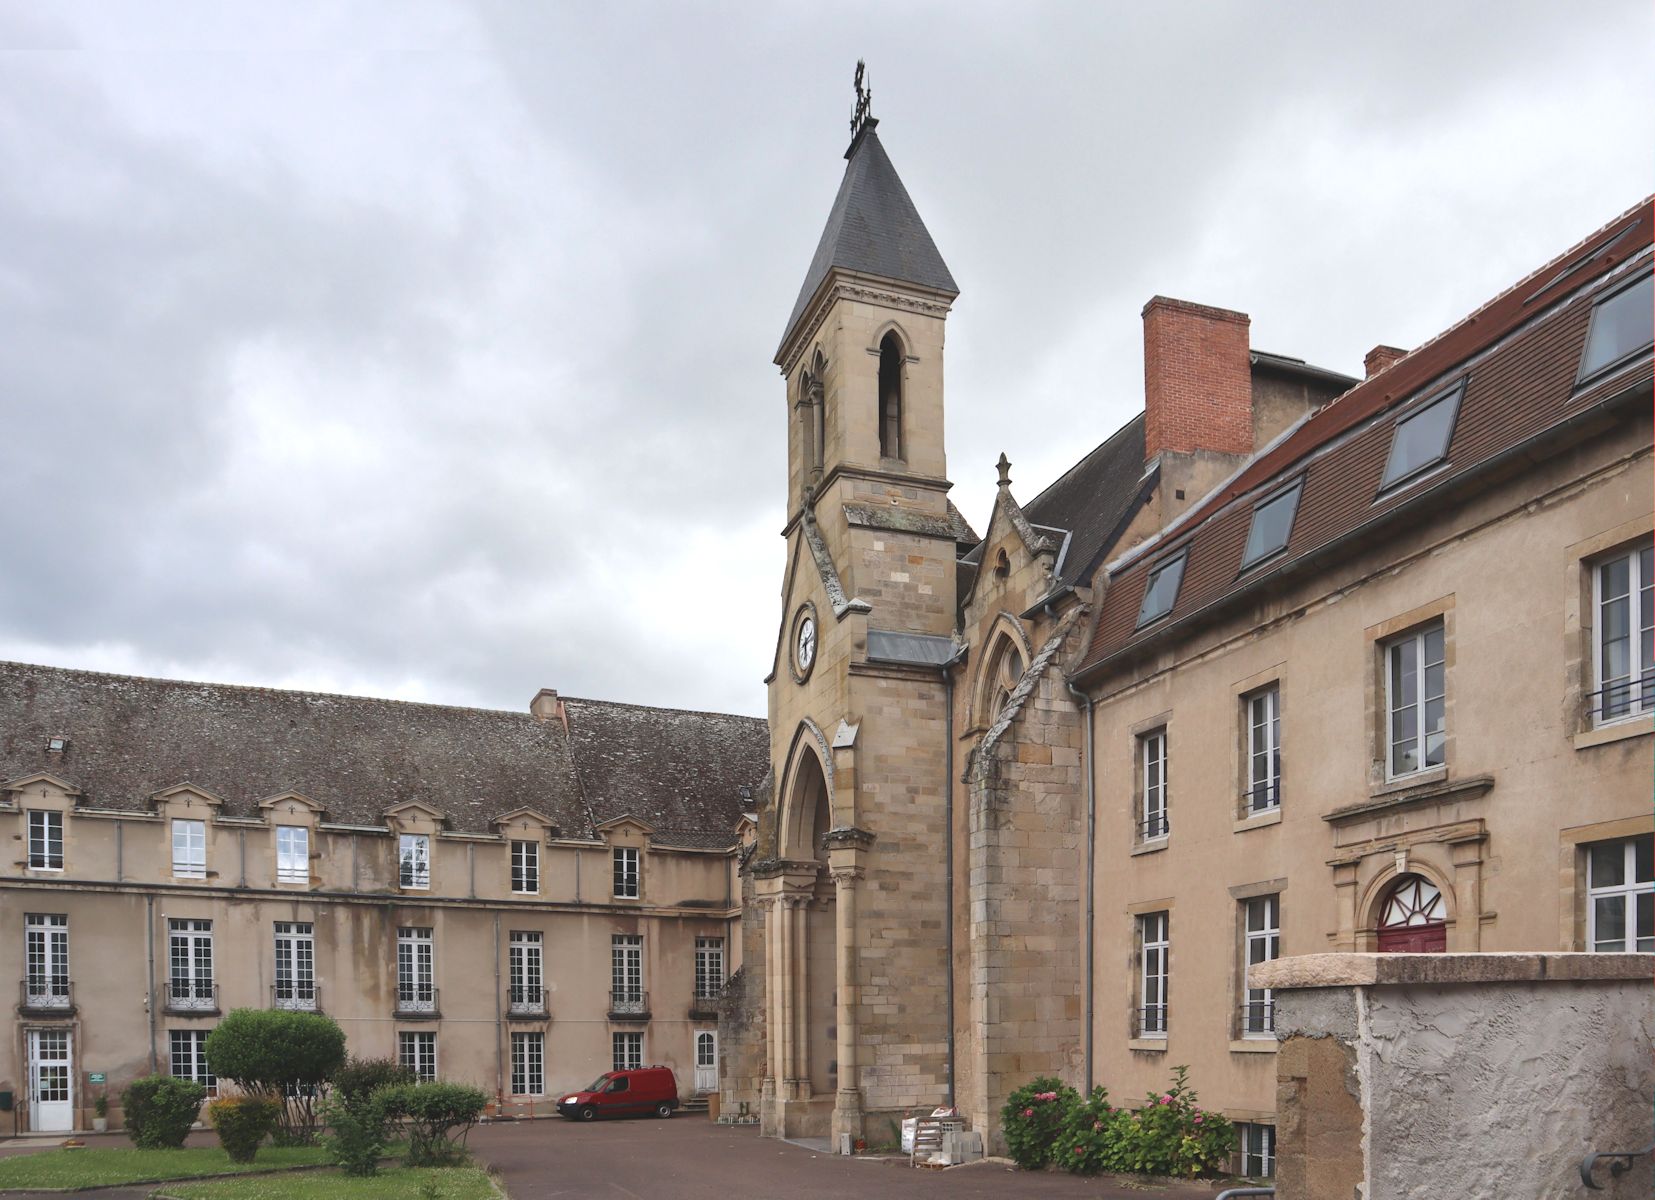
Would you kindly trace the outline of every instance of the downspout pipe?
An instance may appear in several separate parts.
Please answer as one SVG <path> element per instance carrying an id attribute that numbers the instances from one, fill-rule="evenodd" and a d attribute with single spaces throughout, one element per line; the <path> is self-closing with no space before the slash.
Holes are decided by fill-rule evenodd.
<path id="1" fill-rule="evenodd" d="M 954 683 L 953 668 L 965 658 L 968 648 L 962 644 L 942 665 L 945 700 L 945 874 L 946 918 L 944 922 L 946 965 L 946 1038 L 947 1084 L 945 1104 L 951 1108 L 956 1106 L 955 1068 L 956 1054 L 954 925 L 955 921 L 954 890 L 954 753 Z"/>
<path id="2" fill-rule="evenodd" d="M 1093 754 L 1094 736 L 1094 702 L 1090 695 L 1078 689 L 1066 676 L 1065 685 L 1085 711 L 1085 731 L 1081 757 L 1084 782 L 1086 815 L 1085 826 L 1085 891 L 1084 952 L 1085 972 L 1084 995 L 1084 1031 L 1083 1035 L 1085 1082 L 1084 1094 L 1089 1096 L 1094 1086 L 1094 1035 L 1093 1030 L 1095 975 L 1095 813 L 1096 805 Z"/>

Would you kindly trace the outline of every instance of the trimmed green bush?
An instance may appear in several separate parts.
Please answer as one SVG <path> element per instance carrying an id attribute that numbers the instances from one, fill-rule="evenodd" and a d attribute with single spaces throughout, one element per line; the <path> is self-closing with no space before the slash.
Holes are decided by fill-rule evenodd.
<path id="1" fill-rule="evenodd" d="M 277 1144 L 292 1145 L 313 1143 L 318 1123 L 317 1106 L 328 1082 L 345 1064 L 345 1035 L 336 1022 L 320 1014 L 280 1010 L 238 1009 L 230 1012 L 206 1038 L 205 1052 L 209 1067 L 219 1079 L 232 1081 L 244 1092 L 266 1096 L 281 1103 L 276 1133 Z"/>
<path id="2" fill-rule="evenodd" d="M 332 1076 L 331 1083 L 335 1095 L 347 1101 L 364 1098 L 384 1088 L 416 1083 L 417 1079 L 415 1072 L 394 1058 L 371 1058 L 361 1059 L 352 1057 Z"/>
<path id="3" fill-rule="evenodd" d="M 1099 1086 L 1085 1100 L 1078 1100 L 1065 1116 L 1063 1126 L 1055 1140 L 1052 1151 L 1052 1162 L 1073 1174 L 1092 1175 L 1114 1167 L 1115 1126 L 1125 1114 L 1109 1105 L 1106 1088 Z"/>
<path id="4" fill-rule="evenodd" d="M 410 1148 L 405 1163 L 412 1166 L 445 1166 L 463 1163 L 468 1157 L 465 1141 L 470 1129 L 486 1108 L 488 1097 L 480 1090 L 459 1084 L 436 1081 L 387 1088 L 375 1093 L 387 1120 L 406 1123 Z"/>
<path id="5" fill-rule="evenodd" d="M 126 1133 L 138 1147 L 147 1149 L 181 1148 L 197 1117 L 207 1090 L 198 1083 L 168 1075 L 157 1074 L 136 1079 L 121 1093 Z"/>
<path id="6" fill-rule="evenodd" d="M 281 1110 L 280 1103 L 261 1095 L 245 1095 L 213 1101 L 208 1107 L 209 1119 L 218 1135 L 221 1144 L 232 1161 L 240 1163 L 253 1163 L 259 1146 L 275 1127 Z"/>
<path id="7" fill-rule="evenodd" d="M 1079 1102 L 1078 1092 L 1054 1078 L 1040 1077 L 1012 1093 L 1001 1111 L 1002 1128 L 1011 1158 L 1022 1168 L 1028 1170 L 1042 1169 L 1051 1162 L 1055 1143 L 1065 1124 L 1069 1113 Z"/>
<path id="8" fill-rule="evenodd" d="M 1221 1115 L 1198 1108 L 1196 1091 L 1188 1085 L 1186 1065 L 1173 1068 L 1173 1082 L 1167 1092 L 1147 1096 L 1145 1104 L 1115 1127 L 1116 1143 L 1111 1153 L 1110 1168 L 1146 1174 L 1189 1176 L 1218 1173 L 1226 1167 L 1235 1143 L 1234 1126 Z"/>
<path id="9" fill-rule="evenodd" d="M 379 1094 L 370 1092 L 348 1098 L 337 1094 L 324 1103 L 321 1114 L 328 1130 L 321 1139 L 332 1160 L 347 1175 L 362 1177 L 374 1175 L 389 1141 L 389 1121 Z"/>

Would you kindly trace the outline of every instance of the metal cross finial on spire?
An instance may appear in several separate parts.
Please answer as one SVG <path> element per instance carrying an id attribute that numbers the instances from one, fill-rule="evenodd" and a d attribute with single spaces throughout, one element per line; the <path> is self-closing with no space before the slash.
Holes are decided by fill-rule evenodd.
<path id="1" fill-rule="evenodd" d="M 996 465 L 999 475 L 998 486 L 1002 489 L 1008 488 L 1011 482 L 1010 473 L 1011 464 L 1003 450 Z"/>
<path id="2" fill-rule="evenodd" d="M 867 126 L 878 123 L 871 117 L 871 88 L 865 85 L 866 75 L 865 60 L 858 59 L 853 84 L 856 95 L 856 103 L 850 126 L 854 141 Z"/>

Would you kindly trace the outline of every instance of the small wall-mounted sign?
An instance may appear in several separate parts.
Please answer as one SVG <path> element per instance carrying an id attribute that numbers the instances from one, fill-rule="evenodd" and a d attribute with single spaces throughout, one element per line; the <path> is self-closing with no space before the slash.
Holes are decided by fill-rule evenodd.
<path id="1" fill-rule="evenodd" d="M 106 1084 L 106 1074 L 101 1072 L 91 1072 L 88 1077 L 89 1083 L 95 1085 Z"/>

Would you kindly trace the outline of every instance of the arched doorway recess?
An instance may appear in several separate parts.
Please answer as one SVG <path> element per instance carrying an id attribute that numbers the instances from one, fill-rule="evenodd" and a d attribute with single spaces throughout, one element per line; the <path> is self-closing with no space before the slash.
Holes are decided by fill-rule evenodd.
<path id="1" fill-rule="evenodd" d="M 1428 880 L 1418 874 L 1407 874 L 1399 877 L 1390 889 L 1380 909 L 1378 928 L 1378 950 L 1383 953 L 1440 953 L 1446 951 L 1446 903 L 1438 888 Z"/>

